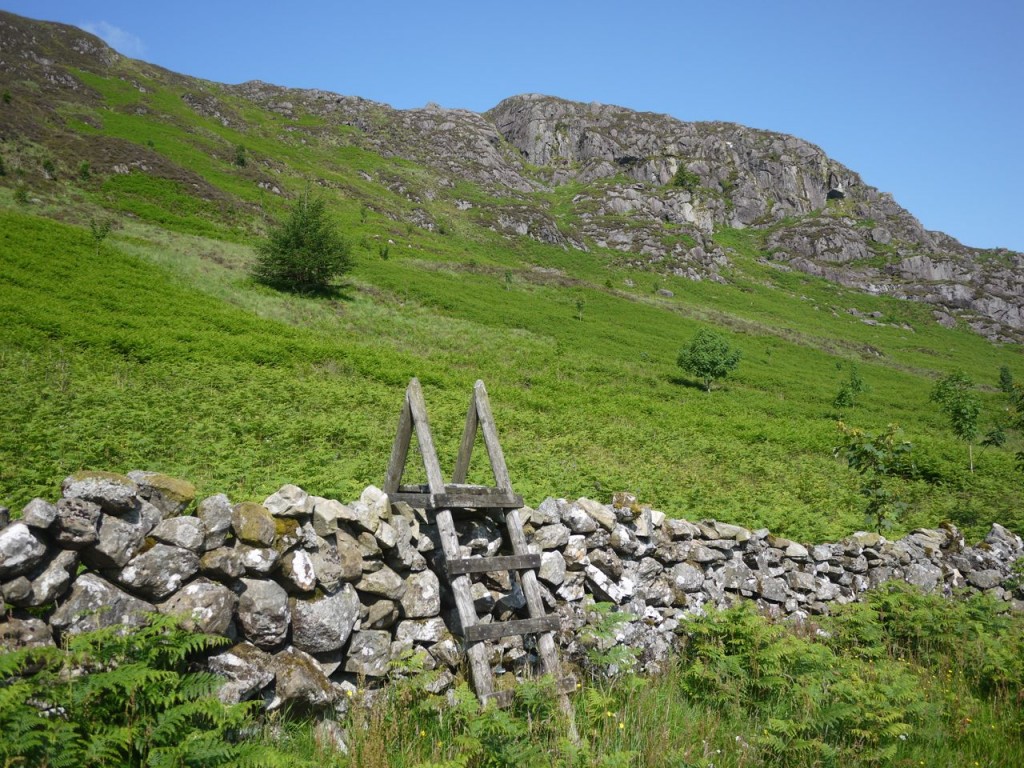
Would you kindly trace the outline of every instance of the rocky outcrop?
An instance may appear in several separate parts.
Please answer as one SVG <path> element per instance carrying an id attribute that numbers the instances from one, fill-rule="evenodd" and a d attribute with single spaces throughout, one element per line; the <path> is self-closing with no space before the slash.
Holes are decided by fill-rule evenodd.
<path id="1" fill-rule="evenodd" d="M 358 683 L 364 687 L 403 673 L 410 655 L 419 655 L 423 667 L 438 673 L 432 685 L 439 691 L 450 685 L 462 661 L 461 647 L 449 628 L 457 626 L 436 528 L 429 514 L 391 501 L 373 486 L 350 504 L 311 495 L 289 484 L 260 503 L 231 504 L 223 494 L 202 499 L 189 515 L 190 485 L 162 477 L 84 472 L 67 480 L 61 501 L 32 500 L 17 519 L 0 529 L 0 591 L 10 608 L 0 630 L 4 648 L 59 642 L 62 635 L 108 626 L 141 624 L 154 611 L 181 616 L 190 629 L 229 637 L 236 645 L 209 658 L 209 667 L 226 678 L 219 695 L 227 702 L 260 696 L 271 706 L 323 707 L 338 699 Z M 897 542 L 863 531 L 836 543 L 809 545 L 715 520 L 685 521 L 642 506 L 629 494 L 617 494 L 612 506 L 589 500 L 546 499 L 538 508 L 520 510 L 530 548 L 542 556 L 538 577 L 545 606 L 562 619 L 558 639 L 564 655 L 578 665 L 595 665 L 593 649 L 627 646 L 641 669 L 654 670 L 666 661 L 689 617 L 747 599 L 772 616 L 800 619 L 828 612 L 830 605 L 854 601 L 862 592 L 894 578 L 947 595 L 960 588 L 986 592 L 1024 611 L 1024 590 L 1011 576 L 1010 565 L 1024 554 L 1022 540 L 996 524 L 981 545 L 968 547 L 955 527 L 915 531 Z M 526 598 L 508 573 L 486 573 L 473 583 L 473 595 L 483 623 L 521 617 Z M 507 550 L 499 520 L 483 512 L 461 514 L 456 521 L 464 557 L 491 556 Z M 537 662 L 532 637 L 495 641 L 492 663 L 525 674 Z M 100 531 L 129 520 L 133 529 L 120 558 Z M 594 602 L 604 602 L 625 617 L 611 635 L 600 629 Z M 67 536 L 60 509 L 88 512 L 73 518 L 97 537 Z"/>

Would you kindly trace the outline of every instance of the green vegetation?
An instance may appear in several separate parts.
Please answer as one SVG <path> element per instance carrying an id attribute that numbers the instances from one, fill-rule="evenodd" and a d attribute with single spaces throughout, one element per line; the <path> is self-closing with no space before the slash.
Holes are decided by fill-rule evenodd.
<path id="1" fill-rule="evenodd" d="M 264 714 L 256 704 L 227 707 L 214 698 L 215 678 L 186 668 L 195 653 L 221 641 L 184 632 L 164 616 L 125 634 L 109 629 L 70 638 L 68 647 L 19 651 L 0 656 L 0 728 L 0 754 L 8 765 L 62 766 L 319 766 L 339 768 L 417 768 L 652 767 L 784 768 L 981 765 L 991 768 L 1016 768 L 1024 748 L 1024 724 L 1019 699 L 1024 686 L 1024 618 L 1005 613 L 1002 604 L 982 594 L 953 602 L 895 582 L 866 594 L 863 602 L 842 607 L 813 626 L 776 625 L 746 605 L 684 621 L 682 651 L 661 675 L 646 679 L 629 674 L 585 681 L 572 698 L 577 741 L 546 680 L 520 685 L 510 709 L 480 708 L 463 680 L 456 686 L 454 701 L 426 692 L 434 672 L 402 677 L 418 667 L 415 658 L 394 668 L 395 679 L 381 696 L 356 692 L 338 714 L 348 753 L 336 751 L 315 722 L 277 713 Z"/>
<path id="2" fill-rule="evenodd" d="M 742 353 L 737 349 L 733 348 L 719 335 L 703 327 L 693 338 L 689 344 L 681 350 L 677 358 L 677 364 L 686 372 L 697 377 L 703 384 L 706 390 L 710 392 L 714 381 L 724 378 L 738 366 Z"/>
<path id="3" fill-rule="evenodd" d="M 963 371 L 957 370 L 940 379 L 932 390 L 930 399 L 938 404 L 949 420 L 950 426 L 957 438 L 966 442 L 969 450 L 970 471 L 974 472 L 973 442 L 978 432 L 978 421 L 981 410 L 981 400 L 974 391 L 974 384 Z"/>
<path id="4" fill-rule="evenodd" d="M 330 287 L 332 280 L 350 269 L 350 245 L 337 234 L 332 222 L 327 218 L 324 200 L 316 198 L 310 199 L 307 192 L 293 207 L 285 221 L 272 227 L 266 239 L 257 246 L 257 259 L 252 271 L 258 281 L 274 287 L 307 293 L 324 292 Z"/>
<path id="5" fill-rule="evenodd" d="M 842 382 L 833 402 L 833 406 L 840 414 L 855 407 L 858 397 L 865 393 L 867 386 L 860 374 L 855 363 L 850 362 L 848 367 L 849 371 L 848 378 Z"/>
<path id="6" fill-rule="evenodd" d="M 692 193 L 700 187 L 702 182 L 698 174 L 687 169 L 686 165 L 680 164 L 673 177 L 672 182 L 673 186 L 682 188 Z"/>
<path id="7" fill-rule="evenodd" d="M 874 435 L 840 422 L 838 426 L 844 443 L 835 449 L 836 455 L 844 458 L 848 466 L 859 474 L 863 481 L 859 492 L 866 498 L 865 523 L 878 532 L 889 531 L 906 510 L 908 504 L 901 499 L 906 492 L 903 481 L 914 478 L 918 473 L 909 455 L 913 446 L 909 441 L 903 440 L 902 430 L 896 425 L 890 424 L 884 433 Z"/>

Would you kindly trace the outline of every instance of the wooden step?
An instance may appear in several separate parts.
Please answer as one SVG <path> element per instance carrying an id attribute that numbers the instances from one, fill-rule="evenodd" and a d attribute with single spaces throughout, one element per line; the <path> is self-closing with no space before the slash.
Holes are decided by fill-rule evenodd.
<path id="1" fill-rule="evenodd" d="M 463 628 L 463 636 L 467 642 L 496 639 L 504 637 L 558 631 L 561 626 L 560 616 L 556 615 L 535 618 L 478 624 Z"/>
<path id="2" fill-rule="evenodd" d="M 528 554 L 521 555 L 463 558 L 447 561 L 447 569 L 450 576 L 462 574 L 501 571 L 519 571 L 539 568 L 541 564 L 541 554 Z"/>
<path id="3" fill-rule="evenodd" d="M 453 484 L 444 486 L 444 491 L 440 493 L 432 493 L 427 485 L 403 485 L 388 495 L 391 502 L 405 502 L 414 508 L 427 510 L 469 508 L 474 509 L 519 509 L 525 505 L 522 496 L 513 492 L 492 487 Z"/>

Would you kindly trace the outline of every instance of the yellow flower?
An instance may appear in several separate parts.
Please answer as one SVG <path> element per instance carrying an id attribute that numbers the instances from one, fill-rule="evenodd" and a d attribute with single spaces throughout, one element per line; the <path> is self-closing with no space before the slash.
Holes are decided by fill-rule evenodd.
<path id="1" fill-rule="evenodd" d="M 606 711 L 606 717 L 612 717 L 613 715 L 614 714 L 610 711 Z"/>
<path id="2" fill-rule="evenodd" d="M 618 725 L 619 729 L 622 730 L 624 729 L 624 723 L 620 721 Z"/>
<path id="3" fill-rule="evenodd" d="M 426 735 L 426 731 L 424 730 L 420 730 L 420 737 L 425 737 Z"/>

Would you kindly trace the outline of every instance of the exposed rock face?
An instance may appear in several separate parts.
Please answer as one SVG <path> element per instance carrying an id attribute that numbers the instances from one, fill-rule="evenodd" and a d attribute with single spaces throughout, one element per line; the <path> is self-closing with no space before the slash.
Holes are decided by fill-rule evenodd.
<path id="1" fill-rule="evenodd" d="M 390 501 L 373 486 L 349 505 L 309 496 L 296 486 L 286 486 L 261 504 L 235 504 L 221 495 L 201 501 L 197 518 L 172 500 L 168 517 L 143 493 L 145 473 L 132 473 L 140 489 L 114 506 L 70 496 L 53 505 L 36 499 L 26 507 L 34 526 L 17 520 L 0 529 L 0 593 L 12 608 L 0 630 L 5 648 L 52 643 L 61 635 L 114 625 L 140 625 L 154 611 L 181 616 L 189 628 L 238 641 L 230 650 L 210 656 L 208 666 L 227 679 L 219 694 L 228 703 L 260 695 L 272 706 L 326 707 L 359 678 L 363 685 L 402 674 L 410 654 L 419 654 L 425 668 L 436 671 L 435 691 L 449 687 L 464 659 L 448 622 L 458 629 L 432 516 Z M 599 641 L 632 647 L 640 669 L 655 670 L 666 661 L 689 617 L 742 600 L 754 601 L 767 614 L 801 619 L 821 613 L 893 578 L 951 596 L 955 588 L 982 591 L 1024 610 L 1024 591 L 1011 577 L 1010 566 L 1024 554 L 1022 539 L 996 524 L 980 546 L 968 547 L 956 528 L 920 529 L 893 543 L 874 533 L 858 532 L 840 542 L 812 546 L 715 520 L 689 521 L 669 518 L 620 493 L 612 506 L 589 500 L 546 499 L 537 509 L 520 509 L 530 549 L 542 555 L 538 576 L 545 607 L 561 616 L 562 630 L 555 634 L 564 654 L 586 667 L 593 642 L 594 601 L 608 601 L 627 618 L 613 637 Z M 475 575 L 471 591 L 481 622 L 524 618 L 526 601 L 518 582 L 504 572 Z M 479 511 L 455 522 L 465 557 L 490 556 L 509 552 L 498 519 Z M 494 662 L 519 675 L 533 664 L 529 643 L 515 636 L 493 643 Z M 224 533 L 233 516 L 239 530 L 272 546 L 255 546 L 234 540 L 211 546 L 210 529 Z M 151 527 L 153 531 L 135 556 L 127 556 Z M 126 536 L 121 554 L 110 531 Z M 90 498 L 103 499 L 91 484 L 86 486 Z M 163 487 L 184 487 L 167 477 Z M 99 537 L 86 545 L 89 532 Z"/>

